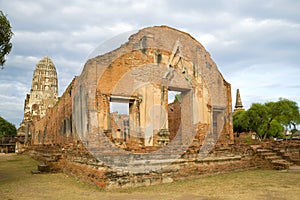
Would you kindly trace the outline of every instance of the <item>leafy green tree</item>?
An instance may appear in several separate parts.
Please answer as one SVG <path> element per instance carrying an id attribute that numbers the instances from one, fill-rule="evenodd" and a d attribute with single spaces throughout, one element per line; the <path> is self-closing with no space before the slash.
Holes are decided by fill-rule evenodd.
<path id="1" fill-rule="evenodd" d="M 15 125 L 14 125 L 6 120 L 4 118 L 0 117 L 0 137 L 7 136 L 14 136 L 18 133 L 17 132 Z"/>
<path id="2" fill-rule="evenodd" d="M 286 99 L 280 98 L 278 102 L 277 101 L 272 108 L 273 110 L 275 106 L 277 109 L 277 119 L 281 124 L 287 128 L 293 129 L 297 129 L 297 124 L 300 124 L 300 117 L 299 108 L 296 102 Z"/>
<path id="3" fill-rule="evenodd" d="M 248 111 L 247 109 L 247 114 L 249 118 L 249 130 L 255 132 L 260 139 L 265 139 L 267 136 L 267 130 L 268 130 L 270 125 L 269 112 L 268 107 L 267 107 L 263 104 L 257 103 L 252 104 L 252 105 Z"/>
<path id="4" fill-rule="evenodd" d="M 271 137 L 271 136 L 276 137 L 280 136 L 283 132 L 285 128 L 296 129 L 296 127 L 300 122 L 300 117 L 299 108 L 296 102 L 285 99 L 280 98 L 278 102 L 270 102 L 263 104 L 257 103 L 253 103 L 249 110 L 241 112 L 238 112 L 233 115 L 233 121 L 234 131 L 237 132 L 251 131 L 255 132 L 260 139 L 261 140 Z"/>
<path id="5" fill-rule="evenodd" d="M 12 30 L 11 32 L 11 27 L 10 23 L 1 10 L 0 13 L 0 65 L 2 70 L 5 62 L 6 61 L 5 56 L 6 55 L 10 52 L 12 47 L 12 43 L 10 41 L 13 34 Z"/>
<path id="6" fill-rule="evenodd" d="M 249 130 L 249 118 L 246 111 L 242 110 L 239 110 L 233 114 L 233 126 L 234 132 L 238 133 L 237 134 L 237 137 L 239 137 L 240 133 L 244 132 L 248 132 Z"/>
<path id="7" fill-rule="evenodd" d="M 284 127 L 276 120 L 272 120 L 269 131 L 267 137 L 283 137 Z"/>

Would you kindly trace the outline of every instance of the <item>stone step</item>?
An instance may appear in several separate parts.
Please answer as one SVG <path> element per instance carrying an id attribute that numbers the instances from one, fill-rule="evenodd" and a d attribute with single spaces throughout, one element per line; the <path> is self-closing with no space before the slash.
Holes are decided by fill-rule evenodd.
<path id="1" fill-rule="evenodd" d="M 264 157 L 267 156 L 276 156 L 277 154 L 273 152 L 261 152 L 263 153 L 260 153 L 258 154 Z"/>
<path id="2" fill-rule="evenodd" d="M 284 160 L 279 156 L 265 156 L 265 159 L 270 160 L 276 160 L 280 159 Z"/>
<path id="3" fill-rule="evenodd" d="M 268 149 L 263 149 L 265 148 L 261 149 L 257 149 L 257 153 L 270 152 L 272 152 L 272 150 Z"/>
<path id="4" fill-rule="evenodd" d="M 299 155 L 300 154 L 299 150 L 294 151 L 296 150 L 293 150 L 289 151 L 285 151 L 286 154 L 295 155 Z"/>
<path id="5" fill-rule="evenodd" d="M 282 149 L 278 147 L 275 147 L 271 149 L 274 151 L 280 151 Z"/>
<path id="6" fill-rule="evenodd" d="M 283 159 L 277 158 L 279 159 L 275 159 L 270 162 L 273 163 L 280 163 L 287 164 L 291 164 L 291 163 Z"/>
<path id="7" fill-rule="evenodd" d="M 286 160 L 290 160 L 290 156 L 286 155 L 283 155 L 282 158 Z"/>
<path id="8" fill-rule="evenodd" d="M 256 150 L 257 154 L 263 158 L 263 159 L 267 160 L 272 164 L 273 168 L 273 169 L 280 170 L 287 169 L 293 164 L 284 159 L 280 155 L 286 154 L 285 153 L 284 149 L 278 148 L 276 147 L 271 149 L 263 148 L 259 148 Z"/>
<path id="9" fill-rule="evenodd" d="M 261 149 L 262 148 L 261 145 L 250 145 L 250 147 L 254 150 Z"/>
<path id="10" fill-rule="evenodd" d="M 283 149 L 280 149 L 279 152 L 283 154 L 287 152 Z"/>
<path id="11" fill-rule="evenodd" d="M 43 154 L 43 157 L 52 157 L 52 154 Z"/>
<path id="12" fill-rule="evenodd" d="M 196 161 L 203 162 L 217 162 L 228 161 L 237 160 L 241 160 L 242 157 L 240 156 L 226 156 L 222 157 L 207 157 L 203 159 L 199 159 Z"/>
<path id="13" fill-rule="evenodd" d="M 289 168 L 292 164 L 288 162 L 287 161 L 282 159 L 277 159 L 279 160 L 272 160 L 271 162 L 273 166 L 274 169 L 279 170 L 289 169 Z"/>
<path id="14" fill-rule="evenodd" d="M 285 159 L 289 160 L 290 159 L 299 159 L 300 157 L 299 155 L 295 154 L 284 154 L 282 157 Z"/>

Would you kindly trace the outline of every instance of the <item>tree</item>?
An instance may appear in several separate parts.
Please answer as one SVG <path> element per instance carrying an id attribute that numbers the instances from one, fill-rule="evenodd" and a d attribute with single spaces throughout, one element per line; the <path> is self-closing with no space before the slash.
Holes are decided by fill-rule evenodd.
<path id="1" fill-rule="evenodd" d="M 14 136 L 18 133 L 17 132 L 15 125 L 14 125 L 6 120 L 4 118 L 0 117 L 0 137 L 5 136 Z"/>
<path id="2" fill-rule="evenodd" d="M 278 114 L 278 120 L 281 124 L 287 128 L 294 129 L 296 129 L 297 124 L 300 124 L 300 117 L 299 108 L 296 102 L 286 99 L 280 98 L 278 102 L 277 101 L 273 107 L 273 108 L 275 107 L 279 108 L 278 111 L 277 116 Z"/>
<path id="3" fill-rule="evenodd" d="M 289 100 L 280 98 L 278 102 L 270 102 L 263 104 L 257 103 L 253 103 L 249 110 L 235 113 L 233 116 L 233 121 L 234 131 L 238 133 L 238 132 L 251 131 L 255 132 L 260 140 L 262 140 L 271 137 L 271 136 L 276 137 L 280 136 L 283 132 L 284 128 L 289 129 L 287 128 L 292 128 L 296 129 L 296 127 L 300 122 L 300 117 L 299 108 L 297 105 L 297 103 Z"/>
<path id="4" fill-rule="evenodd" d="M 276 120 L 272 120 L 271 124 L 270 125 L 270 129 L 269 129 L 267 137 L 282 137 L 283 135 L 284 127 Z"/>
<path id="5" fill-rule="evenodd" d="M 268 131 L 267 131 L 270 127 L 269 128 L 271 120 L 270 120 L 269 116 L 269 112 L 268 107 L 267 107 L 263 104 L 258 103 L 254 103 L 247 112 L 247 114 L 249 118 L 249 130 L 255 132 L 260 139 L 265 139 L 267 136 Z"/>
<path id="6" fill-rule="evenodd" d="M 12 47 L 12 43 L 10 41 L 13 34 L 13 33 L 11 30 L 10 22 L 8 20 L 1 10 L 0 13 L 0 65 L 2 70 L 6 60 L 5 57 L 10 52 Z"/>
<path id="7" fill-rule="evenodd" d="M 249 130 L 249 118 L 245 110 L 239 110 L 233 114 L 233 126 L 234 132 L 238 133 L 237 134 L 237 137 L 239 137 L 240 133 L 244 132 L 248 132 Z"/>

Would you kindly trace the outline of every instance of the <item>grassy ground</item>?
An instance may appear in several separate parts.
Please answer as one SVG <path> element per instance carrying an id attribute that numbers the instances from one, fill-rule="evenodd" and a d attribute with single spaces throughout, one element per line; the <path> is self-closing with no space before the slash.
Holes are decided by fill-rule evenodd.
<path id="1" fill-rule="evenodd" d="M 257 199 L 261 200 L 268 199 L 300 199 L 300 172 L 289 172 L 265 170 L 259 170 L 229 173 L 189 180 L 178 181 L 174 183 L 147 187 L 136 188 L 108 191 L 100 190 L 93 186 L 84 183 L 74 178 L 61 173 L 51 174 L 41 174 L 35 175 L 31 174 L 31 170 L 36 170 L 38 162 L 23 155 L 8 154 L 10 155 L 0 155 L 0 199 L 9 199 L 13 200 L 18 199 L 106 199 L 114 200 L 121 199 L 141 199 L 145 200 L 156 199 L 201 199 L 205 200 L 218 199 Z"/>

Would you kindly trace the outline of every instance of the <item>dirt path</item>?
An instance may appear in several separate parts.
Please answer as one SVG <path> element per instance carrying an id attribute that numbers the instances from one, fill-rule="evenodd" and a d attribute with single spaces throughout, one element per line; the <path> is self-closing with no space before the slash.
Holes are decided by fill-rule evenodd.
<path id="1" fill-rule="evenodd" d="M 156 199 L 207 199 L 261 199 L 298 199 L 300 195 L 300 190 L 297 189 L 300 187 L 300 172 L 288 172 L 264 170 L 260 170 L 230 173 L 190 180 L 178 181 L 174 183 L 147 187 L 109 191 L 100 190 L 93 186 L 84 183 L 74 178 L 61 173 L 51 174 L 41 174 L 33 175 L 30 171 L 36 169 L 38 162 L 24 155 L 20 155 L 10 154 L 6 155 L 0 154 L 0 200 L 39 199 L 104 199 L 115 200 L 120 199 L 124 200 L 129 199 L 133 200 L 141 199 L 145 200 Z"/>

